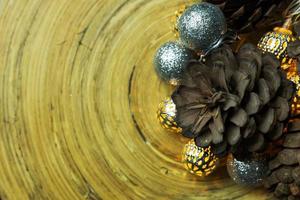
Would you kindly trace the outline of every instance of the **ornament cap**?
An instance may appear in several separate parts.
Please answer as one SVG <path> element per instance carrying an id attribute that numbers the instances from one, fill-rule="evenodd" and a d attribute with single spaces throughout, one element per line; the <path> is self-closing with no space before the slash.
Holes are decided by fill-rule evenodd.
<path id="1" fill-rule="evenodd" d="M 286 35 L 292 35 L 293 34 L 292 31 L 284 27 L 275 27 L 274 30 L 275 32 Z"/>

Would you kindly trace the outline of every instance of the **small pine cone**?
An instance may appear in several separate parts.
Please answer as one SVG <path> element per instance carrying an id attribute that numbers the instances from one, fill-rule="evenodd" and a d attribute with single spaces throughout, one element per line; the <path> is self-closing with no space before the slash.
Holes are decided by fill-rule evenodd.
<path id="1" fill-rule="evenodd" d="M 172 95 L 172 99 L 176 105 L 177 111 L 176 121 L 183 130 L 183 135 L 187 137 L 194 138 L 197 146 L 204 147 L 211 146 L 215 154 L 220 155 L 225 155 L 229 150 L 234 153 L 238 153 L 241 149 L 250 152 L 259 152 L 264 150 L 266 140 L 276 140 L 282 135 L 283 127 L 283 122 L 287 119 L 290 106 L 290 100 L 294 92 L 293 85 L 280 70 L 280 63 L 271 55 L 263 55 L 254 45 L 246 44 L 239 51 L 237 55 L 233 53 L 230 47 L 224 46 L 215 50 L 206 57 L 206 63 L 192 62 L 187 68 L 183 76 L 182 84 L 176 89 Z"/>
<path id="2" fill-rule="evenodd" d="M 287 132 L 284 136 L 282 146 L 282 150 L 278 153 L 276 157 L 269 161 L 269 169 L 270 173 L 264 182 L 265 187 L 271 192 L 272 192 L 274 197 L 278 199 L 300 199 L 300 119 L 295 119 L 290 121 L 288 127 Z"/>

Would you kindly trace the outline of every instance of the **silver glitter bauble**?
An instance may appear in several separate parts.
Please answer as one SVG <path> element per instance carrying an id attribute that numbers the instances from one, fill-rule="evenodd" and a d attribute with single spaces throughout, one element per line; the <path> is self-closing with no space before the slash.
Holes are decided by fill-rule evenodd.
<path id="1" fill-rule="evenodd" d="M 235 182 L 238 184 L 248 186 L 256 186 L 260 185 L 267 174 L 268 168 L 267 161 L 265 157 L 263 156 L 255 155 L 245 158 L 241 160 L 236 159 L 231 153 L 228 157 L 227 162 L 227 170 L 230 176 L 233 180 Z"/>
<path id="2" fill-rule="evenodd" d="M 215 5 L 208 3 L 200 3 L 191 6 L 182 14 L 178 20 L 177 28 L 178 28 L 180 38 L 183 43 L 186 47 L 191 48 L 195 50 L 200 51 L 204 54 L 213 48 L 216 48 L 220 43 L 224 34 L 225 34 L 227 30 L 227 26 L 225 17 L 220 8 Z"/>
<path id="3" fill-rule="evenodd" d="M 173 85 L 177 85 L 180 80 L 181 77 L 183 72 L 188 64 L 190 60 L 194 58 L 194 55 L 192 51 L 188 49 L 176 42 L 167 42 L 158 49 L 155 56 L 154 60 L 154 64 L 157 72 L 160 76 L 162 78 L 167 81 Z"/>

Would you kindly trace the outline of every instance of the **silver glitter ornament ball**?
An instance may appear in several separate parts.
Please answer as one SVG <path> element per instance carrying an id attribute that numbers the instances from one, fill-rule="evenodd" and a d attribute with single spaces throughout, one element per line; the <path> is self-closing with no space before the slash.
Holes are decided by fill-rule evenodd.
<path id="1" fill-rule="evenodd" d="M 236 159 L 231 153 L 228 157 L 227 162 L 227 170 L 229 174 L 233 181 L 240 185 L 249 186 L 256 186 L 261 185 L 263 180 L 267 174 L 268 168 L 266 157 L 258 155 L 254 155 L 248 156 L 248 157 L 241 160 Z"/>
<path id="2" fill-rule="evenodd" d="M 205 54 L 207 52 L 211 49 L 218 46 L 220 44 L 222 37 L 227 31 L 227 26 L 225 17 L 220 8 L 215 5 L 209 3 L 203 2 L 204 3 L 195 4 L 188 8 L 180 17 L 177 22 L 178 31 L 181 40 L 186 47 L 191 48 L 195 50 L 200 51 Z"/>
<path id="3" fill-rule="evenodd" d="M 176 42 L 167 42 L 158 49 L 154 58 L 154 62 L 155 68 L 160 77 L 168 82 L 173 85 L 177 85 L 180 81 L 183 72 L 190 61 L 191 60 L 195 57 L 193 52 Z"/>

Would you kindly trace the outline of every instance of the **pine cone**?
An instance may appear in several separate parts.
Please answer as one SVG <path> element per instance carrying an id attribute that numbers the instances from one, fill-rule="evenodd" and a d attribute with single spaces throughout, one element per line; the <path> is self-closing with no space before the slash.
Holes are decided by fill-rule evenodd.
<path id="1" fill-rule="evenodd" d="M 271 191 L 276 199 L 300 199 L 300 122 L 299 117 L 297 121 L 293 121 L 289 123 L 288 130 L 284 137 L 282 145 L 282 150 L 278 153 L 276 157 L 269 161 L 269 170 L 270 172 L 264 183 L 265 187 Z"/>
<path id="2" fill-rule="evenodd" d="M 263 24 L 264 27 L 268 26 L 273 27 L 277 24 L 280 24 L 280 17 L 282 16 L 282 12 L 287 8 L 287 5 L 292 1 L 288 0 L 230 0 L 208 0 L 208 2 L 215 4 L 220 6 L 224 13 L 227 19 L 229 27 L 234 29 L 241 33 L 251 32 L 257 30 L 256 28 L 261 26 Z"/>
<path id="3" fill-rule="evenodd" d="M 239 50 L 238 55 L 234 55 L 230 47 L 224 46 L 213 51 L 206 59 L 206 63 L 192 62 L 187 68 L 183 76 L 182 84 L 176 89 L 172 95 L 172 99 L 176 105 L 177 111 L 176 121 L 183 131 L 183 135 L 191 138 L 195 138 L 195 142 L 198 146 L 203 147 L 211 146 L 215 154 L 220 155 L 225 155 L 229 150 L 235 154 L 238 150 L 245 149 L 249 152 L 258 152 L 264 149 L 266 139 L 275 140 L 281 136 L 283 128 L 283 122 L 287 119 L 289 111 L 289 101 L 293 95 L 294 89 L 292 82 L 289 81 L 280 69 L 279 61 L 270 54 L 263 55 L 254 45 L 246 44 Z M 243 148 L 239 148 L 242 144 Z"/>

